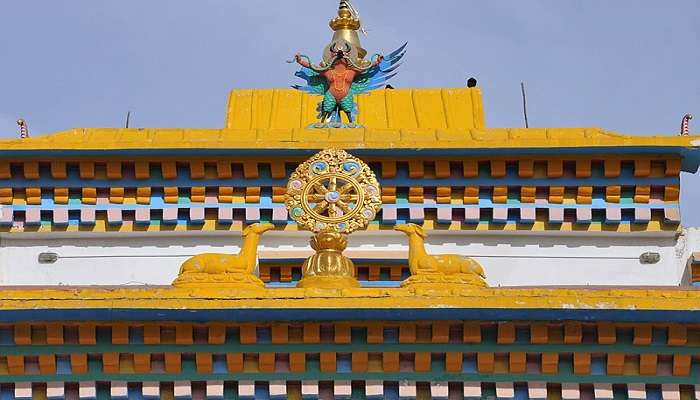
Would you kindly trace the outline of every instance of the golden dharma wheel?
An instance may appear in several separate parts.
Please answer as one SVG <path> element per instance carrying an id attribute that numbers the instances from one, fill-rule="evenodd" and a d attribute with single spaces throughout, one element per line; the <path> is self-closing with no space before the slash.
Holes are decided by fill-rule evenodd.
<path id="1" fill-rule="evenodd" d="M 313 232 L 338 232 L 347 234 L 366 227 L 368 223 L 374 219 L 381 205 L 380 187 L 375 175 L 363 161 L 340 149 L 327 149 L 318 153 L 297 167 L 287 183 L 286 206 L 290 215 L 300 226 Z"/>

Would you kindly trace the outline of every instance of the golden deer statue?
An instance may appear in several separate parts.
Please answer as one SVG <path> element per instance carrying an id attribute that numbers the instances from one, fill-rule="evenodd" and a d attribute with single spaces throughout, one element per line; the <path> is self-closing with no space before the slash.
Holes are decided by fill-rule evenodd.
<path id="1" fill-rule="evenodd" d="M 405 233 L 409 239 L 409 251 L 408 262 L 411 275 L 401 286 L 422 283 L 466 284 L 484 287 L 486 286 L 484 270 L 478 262 L 469 257 L 455 254 L 431 255 L 427 253 L 424 242 L 428 235 L 421 226 L 414 224 L 395 225 L 395 230 Z"/>
<path id="2" fill-rule="evenodd" d="M 267 223 L 256 223 L 245 228 L 242 233 L 243 241 L 240 252 L 236 254 L 206 253 L 193 256 L 184 262 L 181 266 L 177 277 L 172 285 L 180 287 L 193 287 L 210 286 L 214 284 L 221 286 L 247 286 L 251 285 L 258 286 L 264 286 L 261 280 L 254 274 L 257 263 L 257 249 L 260 238 L 263 233 L 274 228 L 274 225 Z"/>

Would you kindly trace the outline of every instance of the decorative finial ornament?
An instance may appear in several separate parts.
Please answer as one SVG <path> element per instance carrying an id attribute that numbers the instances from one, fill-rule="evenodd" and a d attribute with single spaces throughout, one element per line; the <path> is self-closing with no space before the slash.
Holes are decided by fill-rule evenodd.
<path id="1" fill-rule="evenodd" d="M 682 119 L 680 134 L 682 136 L 688 136 L 689 134 L 689 123 L 692 118 L 693 118 L 692 114 L 685 114 Z"/>
<path id="2" fill-rule="evenodd" d="M 355 96 L 383 86 L 387 80 L 394 76 L 400 60 L 404 56 L 406 44 L 385 57 L 380 54 L 375 54 L 368 60 L 364 59 L 367 53 L 360 43 L 358 31 L 361 27 L 361 22 L 357 14 L 347 0 L 341 0 L 336 17 L 328 23 L 334 33 L 330 43 L 324 49 L 321 63 L 317 65 L 312 63 L 307 55 L 296 54 L 294 60 L 303 67 L 294 75 L 306 81 L 306 85 L 294 85 L 293 88 L 324 97 L 317 107 L 319 123 L 309 126 L 313 128 L 356 128 L 363 127 L 355 122 L 355 118 L 358 113 Z M 342 120 L 341 113 L 346 116 L 347 124 Z"/>
<path id="3" fill-rule="evenodd" d="M 351 260 L 341 254 L 347 245 L 347 235 L 357 230 L 365 228 L 375 217 L 381 206 L 381 193 L 379 184 L 374 173 L 363 161 L 339 149 L 327 149 L 318 153 L 300 165 L 291 176 L 288 183 L 285 204 L 290 215 L 300 227 L 315 233 L 310 244 L 317 253 L 306 259 L 302 267 L 303 276 L 297 287 L 343 288 L 360 286 L 355 277 L 354 265 Z"/>
<path id="4" fill-rule="evenodd" d="M 18 126 L 20 130 L 20 139 L 24 139 L 29 137 L 29 133 L 27 124 L 25 120 L 21 118 L 16 121 Z"/>
<path id="5" fill-rule="evenodd" d="M 341 0 L 339 6 L 337 17 L 333 18 L 329 23 L 330 28 L 335 32 L 331 41 L 334 42 L 342 39 L 354 45 L 358 53 L 358 58 L 363 59 L 367 53 L 365 49 L 361 47 L 359 36 L 356 32 L 361 29 L 361 22 L 357 15 L 353 12 L 353 8 L 350 6 L 349 2 L 345 0 Z"/>

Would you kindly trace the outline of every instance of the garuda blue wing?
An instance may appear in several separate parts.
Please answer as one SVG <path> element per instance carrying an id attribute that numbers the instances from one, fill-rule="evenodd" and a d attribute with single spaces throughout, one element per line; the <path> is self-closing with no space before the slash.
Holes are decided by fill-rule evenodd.
<path id="1" fill-rule="evenodd" d="M 351 89 L 354 94 L 360 94 L 378 88 L 383 87 L 387 81 L 396 75 L 397 68 L 401 65 L 400 62 L 406 52 L 405 49 L 408 43 L 404 43 L 403 45 L 388 55 L 377 65 L 368 69 L 357 77 L 353 83 Z"/>
<path id="2" fill-rule="evenodd" d="M 309 68 L 302 67 L 302 69 L 296 72 L 294 75 L 306 81 L 306 85 L 293 85 L 292 87 L 299 90 L 312 94 L 322 95 L 326 92 L 327 88 L 325 79 L 321 75 L 314 71 Z"/>

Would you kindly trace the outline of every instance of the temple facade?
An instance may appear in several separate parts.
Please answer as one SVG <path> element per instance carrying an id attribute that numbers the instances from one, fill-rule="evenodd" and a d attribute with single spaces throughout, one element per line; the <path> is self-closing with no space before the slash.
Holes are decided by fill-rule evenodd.
<path id="1" fill-rule="evenodd" d="M 389 54 L 369 56 L 357 37 L 360 20 L 347 1 L 342 1 L 330 25 L 333 35 L 317 65 L 304 55 L 295 56 L 304 85 L 283 89 L 232 90 L 223 129 L 163 129 L 79 128 L 47 135 L 0 141 L 0 399 L 700 399 L 700 231 L 680 224 L 680 173 L 695 173 L 700 163 L 700 136 L 634 136 L 588 127 L 544 128 L 486 128 L 480 88 L 386 89 L 383 84 L 395 74 L 406 45 Z"/>

